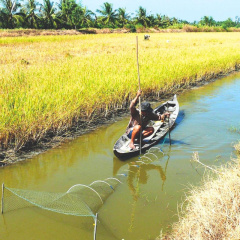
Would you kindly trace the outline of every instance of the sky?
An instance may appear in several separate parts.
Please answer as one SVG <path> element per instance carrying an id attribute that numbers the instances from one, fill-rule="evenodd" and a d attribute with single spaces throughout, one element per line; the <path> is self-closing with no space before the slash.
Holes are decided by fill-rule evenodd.
<path id="1" fill-rule="evenodd" d="M 226 20 L 230 18 L 234 21 L 236 16 L 240 16 L 240 0 L 137 0 L 133 1 L 129 0 L 81 0 L 81 4 L 96 13 L 96 9 L 100 9 L 104 2 L 108 2 L 113 4 L 113 9 L 122 8 L 126 8 L 127 13 L 136 13 L 140 5 L 147 10 L 147 14 L 154 14 L 158 13 L 162 15 L 166 15 L 170 17 L 170 18 L 175 17 L 178 19 L 185 20 L 190 21 L 188 22 L 199 21 L 204 16 L 212 16 L 214 20 L 218 21 L 222 21 Z"/>

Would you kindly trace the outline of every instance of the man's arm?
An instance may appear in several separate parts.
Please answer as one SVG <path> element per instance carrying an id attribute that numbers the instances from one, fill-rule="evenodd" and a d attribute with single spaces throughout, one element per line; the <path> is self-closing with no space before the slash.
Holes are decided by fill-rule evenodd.
<path id="1" fill-rule="evenodd" d="M 158 115 L 154 113 L 152 113 L 151 120 L 163 120 L 163 122 L 166 116 L 168 117 L 171 115 L 167 112 L 164 113 L 160 115 Z"/>
<path id="2" fill-rule="evenodd" d="M 159 116 L 159 120 L 160 120 L 164 121 L 166 116 L 167 117 L 169 118 L 170 114 L 169 112 L 166 112 L 164 113 L 163 114 Z"/>
<path id="3" fill-rule="evenodd" d="M 136 107 L 135 107 L 137 104 L 138 99 L 141 94 L 141 92 L 142 91 L 138 90 L 136 97 L 133 99 L 130 105 L 130 111 L 132 116 L 136 111 Z"/>

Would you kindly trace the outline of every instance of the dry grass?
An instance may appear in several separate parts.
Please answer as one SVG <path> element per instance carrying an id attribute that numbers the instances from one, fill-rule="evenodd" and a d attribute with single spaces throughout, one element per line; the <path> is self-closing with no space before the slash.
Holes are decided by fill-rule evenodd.
<path id="1" fill-rule="evenodd" d="M 238 154 L 240 154 L 240 141 L 234 145 L 234 147 Z"/>
<path id="2" fill-rule="evenodd" d="M 7 29 L 9 30 L 4 29 L 0 29 L 0 37 L 11 37 L 30 36 L 47 36 L 66 35 L 73 35 L 92 34 L 99 34 L 118 33 L 127 33 L 131 32 L 127 29 L 113 29 L 105 28 L 101 29 L 93 28 L 88 28 L 90 29 L 72 30 L 64 30 L 38 29 Z"/>
<path id="3" fill-rule="evenodd" d="M 82 34 L 81 32 L 74 30 L 46 30 L 28 29 L 9 29 L 7 30 L 0 30 L 0 37 L 12 37 L 29 36 L 36 36 L 53 35 L 77 35 Z"/>
<path id="4" fill-rule="evenodd" d="M 211 240 L 226 239 L 239 239 L 240 233 L 240 159 L 239 157 L 229 164 L 218 169 L 218 173 L 214 178 L 209 176 L 204 181 L 204 185 L 199 188 L 193 188 L 182 207 L 181 215 L 178 222 L 173 225 L 172 235 L 162 238 L 168 240 L 173 239 L 182 240 L 193 239 L 199 240 L 206 239 Z M 234 146 L 238 151 L 240 148 L 240 142 Z M 195 153 L 195 157 L 197 157 Z"/>

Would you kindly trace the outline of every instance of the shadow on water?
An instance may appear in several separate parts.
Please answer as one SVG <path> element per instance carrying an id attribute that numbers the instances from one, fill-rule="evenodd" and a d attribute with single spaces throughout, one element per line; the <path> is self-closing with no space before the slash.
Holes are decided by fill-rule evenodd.
<path id="1" fill-rule="evenodd" d="M 179 114 L 173 127 L 171 131 L 171 132 L 183 122 L 185 116 L 185 112 L 186 111 L 183 110 L 179 111 Z M 184 142 L 186 141 L 179 139 L 181 140 L 175 140 L 171 138 L 171 144 L 174 145 L 189 145 L 191 144 Z M 157 146 L 163 144 L 170 144 L 170 141 L 168 136 L 170 135 L 166 134 L 165 138 L 161 139 L 157 145 Z"/>
<path id="2" fill-rule="evenodd" d="M 175 122 L 175 126 L 174 124 L 175 127 L 179 125 L 184 119 L 185 115 L 185 111 L 184 110 L 180 110 L 177 118 Z"/>
<path id="3" fill-rule="evenodd" d="M 171 144 L 174 145 L 190 145 L 190 144 L 185 142 L 181 140 L 175 140 L 171 138 Z M 170 144 L 170 142 L 169 138 L 166 138 L 166 140 L 163 140 L 160 141 L 159 144 L 163 143 L 163 141 L 164 141 L 165 144 Z"/>

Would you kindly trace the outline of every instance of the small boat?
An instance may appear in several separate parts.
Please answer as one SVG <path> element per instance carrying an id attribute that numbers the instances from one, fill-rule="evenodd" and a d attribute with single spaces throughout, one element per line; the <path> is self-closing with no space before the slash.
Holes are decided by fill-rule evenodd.
<path id="1" fill-rule="evenodd" d="M 173 126 L 177 118 L 179 111 L 179 104 L 177 100 L 177 96 L 175 94 L 174 97 L 170 100 L 162 104 L 153 110 L 154 113 L 158 115 L 162 114 L 165 112 L 169 112 L 170 114 L 169 121 L 167 118 L 164 122 L 162 121 L 151 121 L 150 124 L 154 129 L 154 130 L 153 134 L 143 139 L 143 143 L 141 147 L 141 152 L 143 152 L 150 148 L 154 145 L 158 143 L 170 130 Z M 136 142 L 139 139 L 136 139 L 134 144 L 136 148 L 134 149 L 129 148 L 130 139 L 125 132 L 117 141 L 114 146 L 113 151 L 115 155 L 116 156 L 120 159 L 127 159 L 134 156 L 139 155 L 140 151 L 140 144 Z"/>

